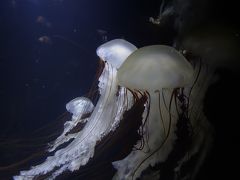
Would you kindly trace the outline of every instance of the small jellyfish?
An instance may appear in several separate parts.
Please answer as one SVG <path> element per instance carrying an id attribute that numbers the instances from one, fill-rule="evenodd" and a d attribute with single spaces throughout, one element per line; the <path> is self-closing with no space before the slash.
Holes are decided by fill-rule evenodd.
<path id="1" fill-rule="evenodd" d="M 160 25 L 167 22 L 167 19 L 174 14 L 174 10 L 173 7 L 169 7 L 166 2 L 166 5 L 164 0 L 162 0 L 160 5 L 159 12 L 158 16 L 155 18 L 151 17 L 149 18 L 149 22 L 150 22 L 155 25 Z"/>
<path id="2" fill-rule="evenodd" d="M 42 36 L 38 38 L 38 41 L 43 44 L 48 44 L 48 45 L 52 44 L 52 41 L 50 37 L 46 36 Z"/>
<path id="3" fill-rule="evenodd" d="M 46 20 L 43 16 L 39 16 L 36 18 L 36 22 L 42 24 L 43 24 L 47 21 Z"/>
<path id="4" fill-rule="evenodd" d="M 47 20 L 44 16 L 38 16 L 36 19 L 36 23 L 37 23 L 45 27 L 50 28 L 52 27 L 52 23 Z"/>
<path id="5" fill-rule="evenodd" d="M 85 97 L 79 97 L 72 100 L 66 104 L 66 110 L 72 114 L 72 118 L 70 121 L 66 121 L 64 124 L 64 130 L 63 132 L 53 143 L 49 144 L 49 148 L 48 151 L 51 152 L 53 151 L 62 144 L 63 144 L 75 138 L 74 134 L 70 132 L 79 124 L 82 124 L 87 122 L 90 119 L 88 118 L 94 109 L 94 106 L 90 99 L 89 99 Z"/>
<path id="6" fill-rule="evenodd" d="M 17 7 L 17 3 L 16 0 L 11 0 L 10 3 L 11 1 L 11 5 L 14 9 L 15 8 Z"/>
<path id="7" fill-rule="evenodd" d="M 98 29 L 97 28 L 97 32 L 101 38 L 103 42 L 107 42 L 108 37 L 107 36 L 108 32 L 106 30 Z"/>

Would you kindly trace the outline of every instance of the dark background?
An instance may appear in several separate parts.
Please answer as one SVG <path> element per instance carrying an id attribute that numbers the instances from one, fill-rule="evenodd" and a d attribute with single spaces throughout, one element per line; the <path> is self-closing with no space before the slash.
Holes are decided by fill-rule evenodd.
<path id="1" fill-rule="evenodd" d="M 170 24 L 163 28 L 156 27 L 147 21 L 150 16 L 156 17 L 159 10 L 160 1 L 154 0 L 111 0 L 16 0 L 2 0 L 0 4 L 0 127 L 0 140 L 31 136 L 31 132 L 57 119 L 65 110 L 65 104 L 72 99 L 87 93 L 94 79 L 98 61 L 95 51 L 97 47 L 103 43 L 101 36 L 98 32 L 99 29 L 107 31 L 108 40 L 116 38 L 124 38 L 138 47 L 153 44 L 171 44 L 173 39 L 178 34 Z M 238 132 L 239 90 L 236 82 L 240 82 L 236 73 L 222 71 L 221 80 L 208 91 L 205 103 L 205 110 L 208 117 L 216 129 L 216 139 L 213 149 L 200 174 L 200 179 L 214 179 L 219 176 L 230 180 L 238 173 L 235 163 L 237 156 Z M 195 5 L 193 11 L 200 11 L 201 18 L 192 19 L 189 24 L 195 28 L 202 28 L 207 24 L 220 24 L 224 27 L 232 27 L 239 33 L 238 7 L 235 1 L 213 1 L 202 1 L 202 6 Z M 42 16 L 51 24 L 48 28 L 46 24 L 36 22 L 37 16 Z M 42 36 L 48 36 L 51 41 L 47 43 L 41 43 L 38 39 Z M 186 31 L 190 29 L 186 24 Z M 196 0 L 192 4 L 197 4 Z"/>

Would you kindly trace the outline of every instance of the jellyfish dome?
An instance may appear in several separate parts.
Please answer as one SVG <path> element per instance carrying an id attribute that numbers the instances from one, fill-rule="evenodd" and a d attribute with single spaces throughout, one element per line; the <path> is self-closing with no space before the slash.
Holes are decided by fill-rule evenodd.
<path id="1" fill-rule="evenodd" d="M 183 87 L 190 84 L 191 80 L 193 76 L 193 69 L 189 62 L 178 52 L 173 48 L 168 46 L 162 45 L 155 45 L 151 46 L 147 46 L 139 49 L 130 55 L 120 68 L 118 72 L 118 77 L 120 85 L 130 88 L 134 89 L 149 90 L 158 90 L 164 88 L 168 88 Z"/>
<path id="2" fill-rule="evenodd" d="M 67 111 L 73 114 L 73 116 L 77 117 L 78 116 L 81 114 L 86 113 L 91 113 L 93 111 L 94 107 L 94 106 L 91 101 L 91 100 L 87 99 L 89 98 L 83 97 L 80 97 L 76 98 L 72 100 L 68 103 L 67 102 L 66 107 Z"/>
<path id="3" fill-rule="evenodd" d="M 134 45 L 130 43 L 123 39 L 114 39 L 98 47 L 96 51 L 97 55 L 103 60 L 108 62 L 112 65 L 117 68 L 119 68 L 126 58 L 133 52 L 137 49 Z"/>

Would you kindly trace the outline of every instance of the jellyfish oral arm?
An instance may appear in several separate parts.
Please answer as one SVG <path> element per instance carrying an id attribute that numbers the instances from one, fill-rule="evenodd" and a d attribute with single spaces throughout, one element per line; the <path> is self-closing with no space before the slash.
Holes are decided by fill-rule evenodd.
<path id="1" fill-rule="evenodd" d="M 169 107 L 165 107 L 165 103 L 169 105 L 171 98 L 172 91 L 164 91 L 163 93 L 157 92 L 153 92 L 149 93 L 150 97 L 151 97 L 149 114 L 148 121 L 148 126 L 144 129 L 144 133 L 143 133 L 145 137 L 141 137 L 149 140 L 147 142 L 142 150 L 133 150 L 127 157 L 122 160 L 113 162 L 113 166 L 118 170 L 113 179 L 135 179 L 139 178 L 144 169 L 150 166 L 153 166 L 160 162 L 164 161 L 172 150 L 173 146 L 176 136 L 174 132 L 176 129 L 177 117 L 177 113 L 175 108 L 175 102 L 172 102 L 172 107 L 169 113 Z M 140 147 L 141 142 L 139 140 L 136 147 Z M 144 113 L 146 116 L 146 111 L 148 111 L 147 106 Z M 161 100 L 159 101 L 159 95 Z M 170 122 L 170 116 L 172 117 Z"/>

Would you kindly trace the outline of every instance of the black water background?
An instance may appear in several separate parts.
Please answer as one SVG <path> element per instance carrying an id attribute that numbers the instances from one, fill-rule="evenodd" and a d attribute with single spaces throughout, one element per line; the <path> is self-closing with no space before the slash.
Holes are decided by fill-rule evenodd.
<path id="1" fill-rule="evenodd" d="M 109 39 L 123 37 L 139 47 L 157 43 L 170 44 L 175 32 L 170 30 L 158 30 L 147 22 L 149 16 L 156 16 L 158 12 L 159 1 L 139 1 L 135 0 L 129 1 L 86 0 L 80 1 L 74 0 L 56 1 L 46 0 L 38 1 L 24 0 L 12 1 L 1 1 L 0 8 L 0 117 L 1 139 L 28 137 L 35 130 L 54 120 L 65 111 L 65 104 L 70 100 L 87 92 L 93 82 L 98 60 L 95 51 L 102 42 L 101 38 L 95 30 L 100 29 L 107 30 Z M 237 172 L 234 163 L 237 141 L 238 139 L 236 121 L 240 118 L 235 116 L 238 109 L 233 103 L 238 101 L 238 92 L 233 78 L 234 74 L 228 79 L 224 79 L 207 94 L 212 94 L 206 104 L 209 117 L 217 129 L 217 141 L 214 149 L 202 172 L 202 177 L 213 178 L 219 174 L 223 177 L 232 177 Z M 217 22 L 227 26 L 238 25 L 237 13 L 239 9 L 233 1 L 223 2 L 211 1 L 205 19 L 198 26 L 204 26 L 206 22 Z M 43 16 L 53 25 L 49 28 L 35 22 L 38 16 Z M 41 44 L 37 38 L 47 35 L 51 38 L 52 44 Z M 76 47 L 67 41 L 56 37 L 60 36 L 78 43 L 80 47 Z"/>

